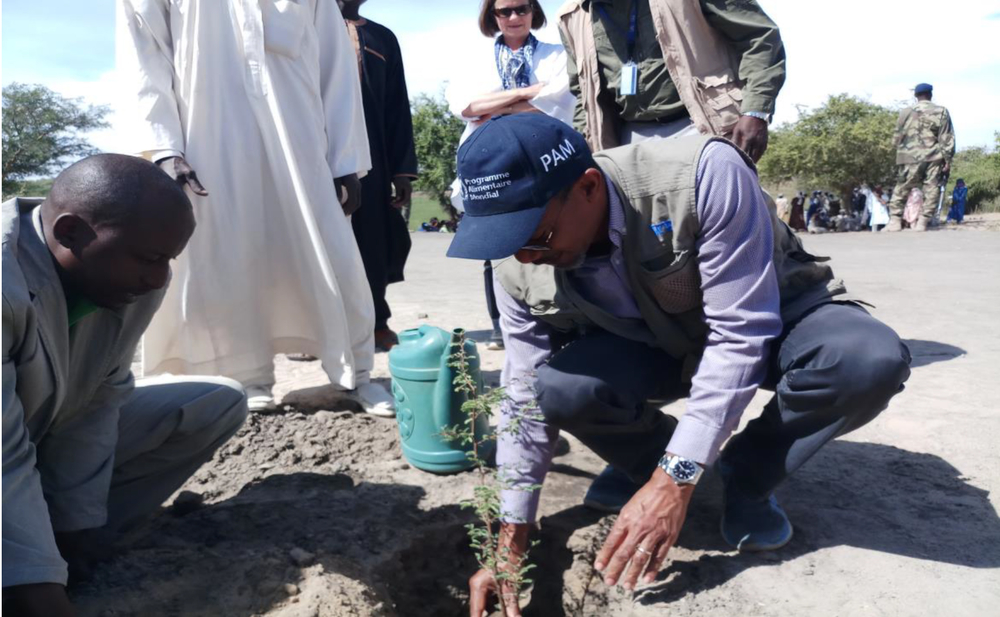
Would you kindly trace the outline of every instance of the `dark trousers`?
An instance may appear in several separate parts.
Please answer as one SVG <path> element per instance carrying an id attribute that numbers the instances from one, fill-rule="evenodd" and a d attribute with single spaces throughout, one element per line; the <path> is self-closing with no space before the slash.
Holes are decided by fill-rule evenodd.
<path id="1" fill-rule="evenodd" d="M 789 325 L 771 347 L 767 379 L 762 386 L 775 392 L 762 414 L 728 442 L 721 455 L 734 471 L 732 480 L 743 494 L 763 498 L 832 439 L 863 426 L 881 413 L 909 376 L 910 353 L 894 331 L 856 305 L 833 303 L 821 306 Z M 536 397 L 546 422 L 572 434 L 610 464 L 639 482 L 647 481 L 672 436 L 672 425 L 651 401 L 674 400 L 685 395 L 680 363 L 663 351 L 602 331 L 593 331 L 565 345 L 537 372 Z"/>
<path id="2" fill-rule="evenodd" d="M 391 311 L 386 299 L 387 285 L 403 281 L 403 270 L 411 245 L 411 241 L 406 223 L 399 211 L 389 205 L 388 181 L 379 182 L 380 175 L 374 172 L 362 179 L 362 206 L 350 218 L 373 298 L 376 330 L 387 328 Z"/>
<path id="3" fill-rule="evenodd" d="M 500 332 L 500 326 L 499 324 L 500 314 L 496 299 L 494 288 L 494 279 L 491 261 L 488 260 L 484 262 L 484 281 L 486 296 L 487 307 L 493 326 L 494 333 Z"/>

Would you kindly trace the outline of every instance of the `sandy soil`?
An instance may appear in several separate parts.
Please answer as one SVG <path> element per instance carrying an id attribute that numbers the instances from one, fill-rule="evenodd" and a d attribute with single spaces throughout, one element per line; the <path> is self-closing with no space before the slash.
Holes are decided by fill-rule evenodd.
<path id="1" fill-rule="evenodd" d="M 1000 218 L 973 219 L 965 229 L 922 234 L 835 234 L 805 237 L 808 250 L 833 257 L 835 269 L 854 291 L 878 306 L 873 312 L 900 332 L 913 351 L 913 373 L 906 389 L 875 422 L 826 448 L 778 492 L 797 533 L 787 548 L 766 555 L 742 555 L 728 549 L 719 536 L 720 486 L 710 475 L 699 488 L 672 560 L 656 583 L 631 594 L 608 588 L 592 572 L 593 555 L 613 521 L 579 505 L 587 485 L 603 464 L 572 438 L 546 482 L 534 587 L 525 615 L 727 616 L 732 615 L 936 615 L 989 616 L 1000 614 L 1000 461 L 996 445 L 1000 440 L 1000 307 Z M 462 526 L 470 516 L 455 504 L 471 492 L 473 475 L 437 476 L 414 470 L 402 459 L 394 421 L 368 417 L 324 387 L 325 379 L 316 363 L 295 363 L 279 359 L 279 388 L 285 407 L 277 414 L 252 416 L 240 433 L 191 479 L 173 503 L 129 538 L 125 549 L 74 594 L 82 616 L 118 617 L 159 615 L 232 616 L 467 615 L 465 581 L 475 568 Z M 389 290 L 397 330 L 427 322 L 447 328 L 463 326 L 481 341 L 488 335 L 480 264 L 445 259 L 449 235 L 416 233 L 406 282 Z M 487 381 L 497 382 L 503 353 L 482 350 Z M 378 355 L 376 376 L 388 378 L 386 355 Z M 768 395 L 760 393 L 745 418 L 757 415 Z M 683 403 L 666 409 L 682 414 Z"/>

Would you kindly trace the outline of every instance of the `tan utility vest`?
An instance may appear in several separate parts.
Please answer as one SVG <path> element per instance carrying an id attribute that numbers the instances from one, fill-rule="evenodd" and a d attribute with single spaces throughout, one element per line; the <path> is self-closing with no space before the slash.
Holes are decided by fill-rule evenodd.
<path id="1" fill-rule="evenodd" d="M 707 326 L 702 308 L 702 294 L 696 243 L 700 230 L 696 206 L 696 176 L 701 155 L 709 142 L 726 140 L 707 135 L 669 140 L 654 140 L 595 153 L 594 160 L 615 186 L 625 211 L 626 229 L 622 247 L 629 283 L 643 319 L 621 319 L 584 299 L 565 270 L 519 263 L 511 257 L 493 265 L 499 282 L 512 297 L 527 304 L 532 314 L 559 330 L 570 331 L 580 326 L 596 326 L 615 334 L 660 348 L 675 357 L 697 362 L 704 348 Z M 782 320 L 789 324 L 809 310 L 847 292 L 843 284 L 820 259 L 807 253 L 793 231 L 777 217 L 773 202 L 768 199 L 773 239 L 773 261 L 780 291 Z M 732 144 L 752 170 L 753 162 Z"/>
<path id="2" fill-rule="evenodd" d="M 704 134 L 728 136 L 739 119 L 743 84 L 739 78 L 740 57 L 731 46 L 706 20 L 698 0 L 649 0 L 652 17 L 666 68 L 695 126 Z M 583 11 L 582 0 L 569 0 L 560 8 L 557 16 L 564 40 L 571 43 L 579 75 L 580 95 L 587 120 L 584 135 L 593 152 L 618 146 L 621 122 L 613 102 L 602 104 L 600 75 L 593 31 L 594 12 Z"/>

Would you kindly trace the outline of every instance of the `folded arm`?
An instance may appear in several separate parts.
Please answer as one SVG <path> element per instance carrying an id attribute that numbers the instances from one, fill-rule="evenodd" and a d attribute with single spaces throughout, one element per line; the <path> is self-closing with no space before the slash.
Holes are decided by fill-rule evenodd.
<path id="1" fill-rule="evenodd" d="M 510 109 L 513 105 L 524 103 L 533 98 L 540 92 L 544 84 L 539 83 L 526 87 L 484 94 L 472 101 L 461 113 L 462 117 L 467 120 L 477 120 L 500 113 L 511 113 Z M 524 110 L 523 106 L 519 109 Z"/>

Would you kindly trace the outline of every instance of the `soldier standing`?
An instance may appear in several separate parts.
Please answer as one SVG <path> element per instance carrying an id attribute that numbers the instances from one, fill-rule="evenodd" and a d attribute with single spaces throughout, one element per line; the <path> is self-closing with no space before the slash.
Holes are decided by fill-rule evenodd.
<path id="1" fill-rule="evenodd" d="M 902 227 L 902 217 L 906 199 L 913 187 L 921 187 L 924 195 L 923 209 L 914 229 L 924 232 L 935 211 L 941 188 L 950 171 L 950 164 L 955 151 L 954 132 L 949 112 L 945 107 L 932 103 L 932 85 L 922 82 L 914 88 L 916 104 L 903 110 L 899 115 L 893 143 L 896 147 L 897 181 L 889 207 L 891 218 L 886 231 L 900 231 Z"/>

